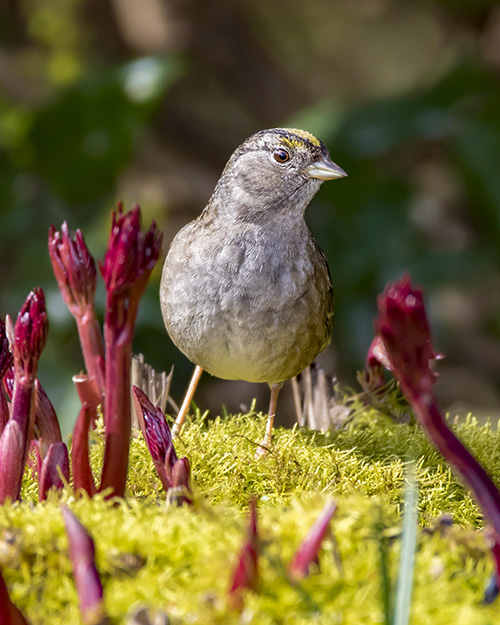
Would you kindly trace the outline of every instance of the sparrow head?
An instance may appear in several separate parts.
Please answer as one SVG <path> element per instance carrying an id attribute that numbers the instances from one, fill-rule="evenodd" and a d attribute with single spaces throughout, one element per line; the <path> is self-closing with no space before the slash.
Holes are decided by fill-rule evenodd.
<path id="1" fill-rule="evenodd" d="M 226 215 L 244 212 L 251 216 L 262 212 L 283 210 L 302 213 L 319 188 L 323 181 L 344 177 L 346 173 L 330 159 L 327 149 L 324 144 L 311 134 L 300 129 L 276 128 L 258 132 L 247 139 L 234 151 L 227 164 L 216 187 L 211 202 Z"/>

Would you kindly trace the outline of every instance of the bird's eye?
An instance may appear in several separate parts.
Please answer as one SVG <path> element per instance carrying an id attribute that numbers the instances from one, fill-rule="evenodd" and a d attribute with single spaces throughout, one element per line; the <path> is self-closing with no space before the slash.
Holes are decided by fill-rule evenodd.
<path id="1" fill-rule="evenodd" d="M 274 158 L 277 162 L 281 163 L 285 163 L 286 162 L 290 159 L 290 155 L 289 152 L 283 149 L 276 149 L 274 152 Z"/>

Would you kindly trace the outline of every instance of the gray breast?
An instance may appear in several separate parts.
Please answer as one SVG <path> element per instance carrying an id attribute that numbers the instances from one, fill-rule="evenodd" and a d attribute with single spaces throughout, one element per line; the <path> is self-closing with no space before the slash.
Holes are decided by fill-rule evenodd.
<path id="1" fill-rule="evenodd" d="M 160 293 L 162 311 L 167 329 L 174 343 L 189 359 L 217 377 L 270 383 L 283 381 L 301 372 L 330 341 L 333 308 L 332 291 L 326 261 L 304 224 L 292 234 L 262 228 L 257 224 L 249 224 L 233 236 L 228 236 L 228 229 L 211 225 L 210 237 L 202 237 L 204 225 L 196 221 L 183 228 L 173 242 L 164 265 Z"/>

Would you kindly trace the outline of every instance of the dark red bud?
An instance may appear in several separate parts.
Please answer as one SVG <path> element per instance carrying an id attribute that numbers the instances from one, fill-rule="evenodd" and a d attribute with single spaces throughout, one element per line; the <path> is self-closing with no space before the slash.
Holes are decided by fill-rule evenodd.
<path id="1" fill-rule="evenodd" d="M 46 343 L 48 331 L 48 323 L 43 290 L 38 288 L 30 292 L 18 315 L 15 325 L 14 332 L 15 334 L 13 347 L 15 367 L 21 367 L 25 373 L 31 376 L 35 375 L 39 359 Z"/>
<path id="2" fill-rule="evenodd" d="M 95 261 L 90 253 L 80 230 L 69 232 L 67 223 L 65 221 L 61 228 L 61 233 L 57 232 L 52 225 L 49 230 L 49 252 L 55 276 L 60 290 L 64 300 L 73 315 L 77 316 L 82 313 L 88 305 L 93 305 L 97 281 L 97 273 Z"/>
<path id="3" fill-rule="evenodd" d="M 381 337 L 390 365 L 390 370 L 403 380 L 408 387 L 413 389 L 414 393 L 425 393 L 431 389 L 435 380 L 435 376 L 429 367 L 429 363 L 436 355 L 432 347 L 429 325 L 425 309 L 422 290 L 411 285 L 409 276 L 404 276 L 400 281 L 389 285 L 378 299 L 379 316 L 376 322 L 376 332 Z"/>
<path id="4" fill-rule="evenodd" d="M 148 233 L 142 234 L 140 226 L 141 209 L 137 204 L 127 213 L 123 213 L 123 206 L 120 202 L 117 213 L 113 213 L 112 226 L 104 262 L 100 264 L 101 273 L 105 282 L 108 294 L 118 295 L 129 290 L 138 281 L 145 287 L 150 273 L 154 267 L 158 258 L 162 236 L 153 220 Z"/>
<path id="5" fill-rule="evenodd" d="M 104 332 L 106 347 L 105 393 L 104 412 L 106 430 L 105 449 L 101 482 L 101 491 L 111 487 L 114 496 L 124 496 L 129 453 L 131 414 L 130 416 L 130 367 L 132 340 L 138 305 L 152 270 L 158 258 L 161 240 L 161 236 L 153 222 L 149 232 L 144 235 L 140 229 L 140 209 L 137 205 L 128 213 L 124 215 L 120 204 L 118 213 L 113 215 L 113 223 L 104 262 L 99 266 L 106 285 L 107 296 Z M 161 463 L 156 459 L 157 471 Z"/>

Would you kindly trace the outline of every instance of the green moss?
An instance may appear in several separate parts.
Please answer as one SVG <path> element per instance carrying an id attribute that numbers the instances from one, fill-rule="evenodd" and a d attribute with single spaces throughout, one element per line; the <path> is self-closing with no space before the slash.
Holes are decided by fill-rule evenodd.
<path id="1" fill-rule="evenodd" d="M 319 623 L 383 623 L 382 587 L 379 554 L 381 540 L 388 547 L 391 578 L 395 581 L 398 562 L 401 500 L 406 461 L 416 460 L 416 474 L 419 485 L 419 516 L 422 527 L 419 532 L 411 623 L 447 624 L 453 622 L 483 625 L 496 622 L 498 606 L 484 607 L 479 603 L 493 566 L 482 530 L 479 510 L 416 425 L 395 425 L 374 411 L 366 411 L 346 429 L 325 434 L 299 429 L 277 429 L 272 453 L 264 460 L 254 461 L 256 445 L 262 435 L 265 416 L 258 413 L 209 422 L 200 416 L 185 427 L 176 449 L 191 460 L 196 503 L 192 508 L 169 508 L 141 435 L 132 439 L 127 500 L 111 503 L 100 498 L 75 498 L 68 488 L 61 496 L 90 531 L 96 542 L 98 567 L 104 584 L 107 610 L 115 623 L 125 622 L 125 615 L 144 604 L 166 611 L 176 623 Z M 23 486 L 24 503 L 0 506 L 0 565 L 14 600 L 34 624 L 79 623 L 78 604 L 60 509 L 61 497 L 52 493 L 44 504 L 36 504 L 36 488 L 31 475 L 26 475 Z M 242 615 L 229 611 L 225 598 L 231 571 L 245 535 L 248 498 L 253 494 L 258 496 L 261 544 L 259 593 L 248 594 Z M 285 572 L 288 561 L 329 497 L 339 502 L 332 525 L 335 541 L 326 540 L 318 569 L 301 583 L 292 583 Z M 470 419 L 455 430 L 487 467 L 496 483 L 500 484 L 499 433 Z M 92 446 L 92 461 L 96 469 L 102 460 L 102 437 L 98 431 Z M 451 514 L 457 524 L 447 530 L 434 521 L 443 513 Z M 336 548 L 341 556 L 342 570 L 336 565 Z"/>

